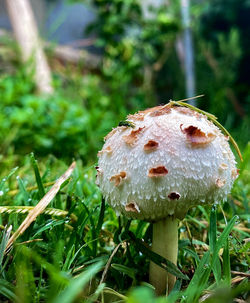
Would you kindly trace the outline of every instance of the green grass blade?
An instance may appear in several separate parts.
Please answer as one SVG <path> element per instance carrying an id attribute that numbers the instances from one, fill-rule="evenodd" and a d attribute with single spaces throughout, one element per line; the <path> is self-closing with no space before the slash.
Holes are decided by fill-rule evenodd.
<path id="1" fill-rule="evenodd" d="M 31 153 L 30 158 L 31 158 L 31 162 L 34 170 L 36 180 L 38 188 L 38 198 L 41 199 L 43 199 L 41 198 L 45 195 L 45 191 L 44 188 L 40 174 L 37 163 L 37 160 L 35 158 L 33 153 Z"/>
<path id="2" fill-rule="evenodd" d="M 102 292 L 103 292 L 105 285 L 105 283 L 103 283 L 99 285 L 94 293 L 86 299 L 86 303 L 97 302 L 99 302 L 98 299 Z"/>
<path id="3" fill-rule="evenodd" d="M 139 221 L 135 232 L 135 236 L 138 238 L 142 238 L 145 232 L 145 229 L 148 227 L 149 223 L 144 221 Z"/>
<path id="4" fill-rule="evenodd" d="M 121 264 L 117 264 L 113 263 L 112 262 L 111 267 L 118 271 L 123 273 L 127 275 L 133 279 L 133 281 L 135 281 L 136 271 L 134 268 L 130 268 Z"/>
<path id="5" fill-rule="evenodd" d="M 85 209 L 87 214 L 88 214 L 88 218 L 90 222 L 91 226 L 91 230 L 92 240 L 94 240 L 93 243 L 92 251 L 93 255 L 93 257 L 95 257 L 97 252 L 97 240 L 96 242 L 97 238 L 96 229 L 93 218 L 93 214 L 95 213 L 95 210 L 94 210 L 90 212 L 86 205 L 84 204 L 86 203 L 82 203 L 82 204 Z M 88 242 L 91 243 L 91 241 Z"/>
<path id="6" fill-rule="evenodd" d="M 155 296 L 153 290 L 147 287 L 139 287 L 141 288 L 136 288 L 131 292 L 126 301 L 128 303 L 155 303 Z"/>
<path id="7" fill-rule="evenodd" d="M 97 273 L 102 267 L 102 262 L 99 262 L 95 264 L 90 266 L 87 270 L 82 273 L 76 278 L 72 278 L 69 284 L 57 297 L 53 302 L 54 303 L 69 303 L 74 302 L 74 301 L 81 292 L 86 285 Z"/>
<path id="8" fill-rule="evenodd" d="M 11 226 L 7 228 L 7 225 L 4 230 L 2 235 L 2 239 L 0 245 L 0 268 L 2 271 L 2 264 L 4 256 L 5 249 L 11 234 L 12 226 Z"/>
<path id="9" fill-rule="evenodd" d="M 206 252 L 201 260 L 189 285 L 185 292 L 185 301 L 184 298 L 181 302 L 193 303 L 197 301 L 201 293 L 205 288 L 207 284 L 211 270 L 215 266 L 219 251 L 225 244 L 228 237 L 234 226 L 237 216 L 234 216 L 223 231 L 218 239 L 214 248 L 213 252 L 210 251 Z M 212 258 L 211 254 L 212 252 Z"/>
<path id="10" fill-rule="evenodd" d="M 71 260 L 74 256 L 75 249 L 75 245 L 73 245 L 68 252 L 67 255 L 66 259 L 62 268 L 62 271 L 67 271 L 72 263 Z"/>
<path id="11" fill-rule="evenodd" d="M 209 233 L 208 233 L 210 250 L 214 255 L 215 245 L 216 247 L 217 229 L 217 215 L 216 206 L 213 206 L 211 210 L 210 217 Z M 216 260 L 215 259 L 215 263 L 212 269 L 215 279 L 218 285 L 221 279 L 221 266 L 220 261 L 218 256 L 215 256 Z"/>
<path id="12" fill-rule="evenodd" d="M 0 182 L 0 191 L 2 191 L 5 183 L 7 182 L 5 181 L 8 181 L 10 177 L 14 174 L 15 174 L 16 170 L 17 172 L 18 167 L 15 168 L 11 170 L 11 171 L 6 177 L 2 178 L 2 180 Z"/>
<path id="13" fill-rule="evenodd" d="M 229 242 L 227 238 L 226 243 L 223 252 L 222 259 L 223 257 L 223 279 L 226 285 L 229 287 L 231 286 L 231 269 L 229 247 Z"/>
<path id="14" fill-rule="evenodd" d="M 38 229 L 35 233 L 31 238 L 31 239 L 35 239 L 38 235 L 47 230 L 51 230 L 56 226 L 57 226 L 61 225 L 65 223 L 65 220 L 64 219 L 60 220 L 55 220 L 49 219 L 51 220 L 46 221 L 44 225 L 39 227 Z"/>
<path id="15" fill-rule="evenodd" d="M 223 231 L 218 239 L 215 247 L 213 256 L 212 261 L 212 265 L 214 261 L 215 263 L 216 256 L 218 255 L 219 251 L 225 244 L 228 237 L 234 226 L 235 222 L 238 218 L 238 217 L 236 214 L 229 222 L 228 224 Z"/>
<path id="16" fill-rule="evenodd" d="M 113 301 L 114 303 L 116 302 L 116 303 L 120 302 L 118 303 L 128 302 L 127 299 L 127 297 L 117 291 L 116 291 L 113 289 L 108 287 L 104 287 L 103 292 L 103 293 L 110 294 L 113 296 L 113 295 L 116 296 L 116 297 L 122 299 L 118 301 Z M 101 302 L 104 303 L 104 301 Z"/>
<path id="17" fill-rule="evenodd" d="M 29 205 L 28 201 L 30 200 L 30 195 L 26 190 L 23 182 L 21 178 L 19 177 L 17 178 L 20 191 L 20 192 L 22 195 L 24 202 L 25 205 Z"/>
<path id="18" fill-rule="evenodd" d="M 200 293 L 203 289 L 206 283 L 206 278 L 208 279 L 211 269 L 209 266 L 210 253 L 208 250 L 203 256 L 198 266 L 192 279 L 189 284 L 189 285 L 184 293 L 184 297 L 186 298 L 181 301 L 182 302 L 186 302 L 185 299 L 188 298 L 187 302 L 195 302 L 194 298 L 195 298 L 197 294 L 199 298 Z"/>
<path id="19" fill-rule="evenodd" d="M 184 249 L 183 247 L 184 251 L 185 251 L 197 261 L 199 262 L 200 261 L 199 257 L 196 252 L 190 249 L 185 247 Z"/>
<path id="20" fill-rule="evenodd" d="M 37 287 L 37 291 L 36 302 L 40 302 L 40 296 L 42 292 L 42 287 L 43 273 L 43 269 L 41 266 L 40 270 L 40 274 Z"/>
<path id="21" fill-rule="evenodd" d="M 169 302 L 173 303 L 177 302 L 178 299 L 182 296 L 183 292 L 181 291 L 182 281 L 181 279 L 178 279 L 175 284 L 174 287 L 170 293 L 167 298 L 168 300 L 164 302 L 164 301 L 162 302 L 167 303 L 171 303 Z"/>
<path id="22" fill-rule="evenodd" d="M 210 250 L 213 251 L 214 251 L 216 244 L 217 229 L 216 212 L 216 208 L 214 205 L 211 210 L 210 217 L 209 234 L 208 232 L 209 242 Z"/>
<path id="23" fill-rule="evenodd" d="M 18 302 L 17 297 L 14 292 L 14 288 L 12 284 L 7 281 L 3 279 L 0 279 L 0 294 L 6 298 L 10 300 L 12 301 L 10 302 Z M 1 301 L 4 302 L 6 301 Z"/>
<path id="24" fill-rule="evenodd" d="M 36 292 L 36 287 L 33 270 L 32 262 L 30 262 L 29 258 L 26 258 L 22 255 L 17 253 L 15 261 L 16 265 L 16 283 L 15 292 L 18 298 L 18 302 L 22 302 L 29 303 L 33 302 L 34 297 Z"/>
<path id="25" fill-rule="evenodd" d="M 212 269 L 213 275 L 214 273 L 215 280 L 218 286 L 220 284 L 221 278 L 221 265 L 219 257 L 217 255 L 215 262 L 215 263 Z"/>
<path id="26" fill-rule="evenodd" d="M 65 270 L 69 270 L 72 264 L 75 260 L 82 249 L 87 247 L 88 245 L 88 243 L 83 244 L 75 253 L 75 246 L 74 243 L 71 249 L 70 249 L 68 254 L 67 255 L 67 260 L 66 260 L 62 270 L 67 271 Z M 100 259 L 98 258 L 94 258 L 96 259 L 92 260 L 91 259 L 92 263 L 96 261 L 94 260 Z M 72 253 L 73 251 L 74 253 Z M 86 262 L 85 264 L 87 264 Z"/>
<path id="27" fill-rule="evenodd" d="M 102 227 L 104 219 L 105 207 L 105 201 L 103 198 L 101 204 L 100 212 L 97 225 L 96 230 L 96 235 L 98 236 Z"/>
<path id="28" fill-rule="evenodd" d="M 23 258 L 27 258 L 29 261 L 30 263 L 30 260 L 34 261 L 34 263 L 38 264 L 38 266 L 43 268 L 48 274 L 52 279 L 55 287 L 58 285 L 67 285 L 68 283 L 68 279 L 64 276 L 61 273 L 57 268 L 42 257 L 33 250 L 24 246 L 18 248 L 17 254 L 19 254 L 23 256 Z"/>
<path id="29" fill-rule="evenodd" d="M 147 258 L 166 270 L 168 272 L 174 275 L 178 278 L 186 280 L 189 280 L 189 278 L 180 271 L 177 266 L 168 260 L 147 248 L 143 242 L 140 239 L 136 238 L 132 232 L 128 232 L 128 235 L 129 237 L 135 245 L 138 250 L 145 254 Z"/>

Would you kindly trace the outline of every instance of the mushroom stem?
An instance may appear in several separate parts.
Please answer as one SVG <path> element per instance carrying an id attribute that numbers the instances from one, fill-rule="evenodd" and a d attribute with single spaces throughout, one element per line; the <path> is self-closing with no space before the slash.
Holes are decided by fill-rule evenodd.
<path id="1" fill-rule="evenodd" d="M 153 231 L 152 250 L 163 257 L 175 264 L 177 263 L 178 245 L 178 220 L 172 216 L 169 216 L 165 219 L 157 222 L 153 224 Z M 151 262 L 150 265 L 149 279 L 151 284 L 155 287 L 156 294 L 158 295 L 169 294 L 173 288 L 176 280 L 175 276 L 166 272 L 166 270 Z"/>

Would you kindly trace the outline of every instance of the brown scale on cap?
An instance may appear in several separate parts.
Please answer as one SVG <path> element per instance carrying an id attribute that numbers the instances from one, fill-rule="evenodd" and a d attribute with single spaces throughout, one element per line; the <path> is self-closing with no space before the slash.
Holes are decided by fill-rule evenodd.
<path id="1" fill-rule="evenodd" d="M 111 137 L 117 132 L 117 128 L 113 128 L 115 129 L 111 129 L 113 130 L 111 131 L 104 137 L 104 141 L 105 141 Z"/>
<path id="2" fill-rule="evenodd" d="M 186 107 L 175 107 L 175 110 L 179 112 L 180 113 L 191 116 L 194 116 L 198 118 L 201 117 L 205 117 L 203 116 L 197 112 L 190 109 Z"/>
<path id="3" fill-rule="evenodd" d="M 127 129 L 127 127 L 123 126 L 119 126 L 115 128 L 104 137 L 104 141 L 108 140 L 110 138 L 119 130 L 123 131 Z"/>
<path id="4" fill-rule="evenodd" d="M 139 213 L 140 211 L 139 207 L 138 206 L 135 202 L 131 202 L 125 205 L 125 210 L 128 212 L 132 212 Z"/>
<path id="5" fill-rule="evenodd" d="M 149 140 L 144 146 L 144 151 L 148 151 L 147 152 L 153 151 L 157 149 L 159 145 L 158 142 L 157 142 L 153 140 Z"/>
<path id="6" fill-rule="evenodd" d="M 216 182 L 216 186 L 219 188 L 223 187 L 225 185 L 226 181 L 225 179 L 217 179 Z"/>
<path id="7" fill-rule="evenodd" d="M 169 199 L 174 200 L 179 200 L 180 196 L 180 194 L 175 192 L 173 192 L 169 194 L 168 197 Z"/>
<path id="8" fill-rule="evenodd" d="M 231 173 L 232 178 L 236 179 L 238 177 L 239 173 L 240 170 L 238 169 L 233 169 Z"/>
<path id="9" fill-rule="evenodd" d="M 182 123 L 180 126 L 181 131 L 185 134 L 186 134 L 187 141 L 193 146 L 191 147 L 202 147 L 210 143 L 214 140 L 216 136 L 212 133 L 205 134 L 205 133 L 201 131 L 198 127 L 192 125 L 183 129 L 182 127 L 183 125 Z"/>
<path id="10" fill-rule="evenodd" d="M 142 111 L 139 111 L 138 114 L 141 114 L 146 115 L 146 114 L 154 112 L 159 110 L 163 107 L 161 106 L 157 106 L 155 107 L 146 109 Z"/>
<path id="11" fill-rule="evenodd" d="M 149 169 L 148 176 L 148 177 L 152 178 L 153 177 L 161 177 L 166 175 L 167 173 L 168 175 L 168 170 L 164 167 L 166 166 L 157 166 L 159 167 Z"/>
<path id="12" fill-rule="evenodd" d="M 144 119 L 144 114 L 140 113 L 137 113 L 133 115 L 128 115 L 127 118 L 129 120 L 139 121 L 143 121 Z"/>
<path id="13" fill-rule="evenodd" d="M 151 115 L 149 116 L 155 117 L 170 113 L 171 111 L 171 105 L 167 104 L 169 105 L 166 105 L 162 106 L 162 105 L 147 109 L 143 111 L 139 111 L 139 114 L 141 114 L 145 115 L 149 113 Z"/>
<path id="14" fill-rule="evenodd" d="M 108 153 L 106 154 L 111 155 L 112 154 L 112 150 L 111 146 L 107 146 L 106 148 L 101 150 L 102 151 L 99 151 L 97 155 L 98 155 L 99 158 L 103 153 Z"/>
<path id="15" fill-rule="evenodd" d="M 167 104 L 167 105 L 152 107 L 154 108 L 150 108 L 143 111 L 139 111 L 139 113 L 134 115 L 144 115 L 150 113 L 150 116 L 155 117 L 162 115 L 167 114 L 171 112 L 172 105 L 171 104 Z M 173 108 L 180 113 L 191 116 L 196 116 L 197 118 L 202 117 L 204 116 L 202 115 L 197 112 L 185 107 L 178 106 Z M 133 115 L 129 115 L 129 117 L 133 118 Z"/>
<path id="16" fill-rule="evenodd" d="M 115 184 L 113 185 L 118 186 L 121 184 L 121 183 L 123 179 L 125 179 L 127 174 L 125 174 L 127 173 L 123 171 L 119 173 L 120 174 L 115 175 L 110 178 L 110 182 L 114 182 Z"/>
<path id="17" fill-rule="evenodd" d="M 168 114 L 171 112 L 171 106 L 167 105 L 168 106 L 162 106 L 161 108 L 150 113 L 150 116 L 155 117 L 163 115 Z"/>
<path id="18" fill-rule="evenodd" d="M 228 169 L 228 165 L 225 163 L 221 163 L 219 167 L 221 171 L 222 169 L 222 171 Z"/>
<path id="19" fill-rule="evenodd" d="M 97 172 L 97 176 L 99 176 L 103 174 L 103 170 L 98 167 L 100 166 L 96 166 L 95 168 Z"/>
<path id="20" fill-rule="evenodd" d="M 125 143 L 129 145 L 133 145 L 138 139 L 138 134 L 142 132 L 142 130 L 146 127 L 144 126 L 145 127 L 140 127 L 136 130 L 132 130 L 129 135 L 127 135 L 123 136 L 123 139 Z"/>

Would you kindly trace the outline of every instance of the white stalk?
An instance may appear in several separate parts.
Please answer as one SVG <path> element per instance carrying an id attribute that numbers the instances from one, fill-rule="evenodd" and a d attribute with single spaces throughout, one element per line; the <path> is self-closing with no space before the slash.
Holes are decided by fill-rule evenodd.
<path id="1" fill-rule="evenodd" d="M 153 224 L 153 236 L 152 251 L 160 255 L 175 264 L 177 264 L 178 246 L 178 220 L 172 216 L 169 216 L 165 219 L 157 222 Z M 151 284 L 155 287 L 156 294 L 159 295 L 167 294 L 173 289 L 176 279 L 176 277 L 171 274 L 167 273 L 164 269 L 155 264 L 156 263 L 151 262 L 150 265 L 149 279 Z"/>

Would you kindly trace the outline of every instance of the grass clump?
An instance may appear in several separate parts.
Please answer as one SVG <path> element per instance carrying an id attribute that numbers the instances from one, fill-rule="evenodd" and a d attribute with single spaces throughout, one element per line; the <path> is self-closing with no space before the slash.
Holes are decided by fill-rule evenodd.
<path id="1" fill-rule="evenodd" d="M 103 201 L 99 191 L 95 184 L 95 171 L 92 165 L 86 169 L 79 160 L 69 180 L 64 182 L 47 209 L 36 218 L 13 244 L 13 248 L 4 254 L 8 240 L 21 224 L 25 217 L 27 210 L 33 209 L 52 184 L 67 168 L 65 164 L 55 159 L 51 162 L 37 164 L 33 155 L 26 157 L 26 164 L 22 167 L 14 170 L 2 177 L 1 188 L 1 211 L 0 226 L 2 230 L 0 250 L 0 297 L 3 302 L 134 302 L 197 302 L 201 299 L 205 302 L 232 302 L 237 299 L 246 301 L 249 288 L 248 278 L 249 252 L 249 210 L 246 200 L 249 196 L 249 189 L 247 183 L 249 172 L 249 145 L 244 152 L 241 173 L 227 202 L 217 208 L 209 209 L 201 206 L 191 210 L 180 226 L 178 266 L 180 272 L 175 287 L 168 298 L 155 297 L 152 287 L 148 284 L 147 275 L 150 260 L 160 261 L 157 256 L 153 256 L 145 243 L 151 243 L 152 228 L 149 223 L 134 220 L 130 221 L 123 217 L 117 218 L 112 209 Z"/>

